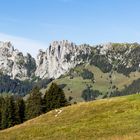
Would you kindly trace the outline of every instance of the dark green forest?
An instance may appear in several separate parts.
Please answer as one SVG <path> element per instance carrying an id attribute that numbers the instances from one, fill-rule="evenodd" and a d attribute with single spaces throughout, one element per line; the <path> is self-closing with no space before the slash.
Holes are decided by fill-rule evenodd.
<path id="1" fill-rule="evenodd" d="M 65 97 L 65 95 L 63 91 L 57 84 L 54 83 L 53 82 L 48 90 L 47 89 L 45 94 L 43 97 L 42 95 L 39 88 L 37 87 L 35 87 L 30 91 L 28 99 L 25 101 L 24 102 L 23 98 L 15 95 L 11 95 L 3 97 L 4 96 L 0 96 L 0 129 L 3 129 L 11 127 L 17 124 L 23 123 L 23 122 L 36 117 L 51 110 L 59 108 L 64 106 L 68 106 L 69 104 Z"/>
<path id="2" fill-rule="evenodd" d="M 53 79 L 43 79 L 43 80 L 39 78 L 35 77 L 31 79 L 33 80 L 26 80 L 22 81 L 17 79 L 11 79 L 10 76 L 6 75 L 0 74 L 0 91 L 1 95 L 3 93 L 11 93 L 17 95 L 24 96 L 29 93 L 29 92 L 33 87 L 38 86 L 40 88 L 46 88 L 47 86 Z"/>

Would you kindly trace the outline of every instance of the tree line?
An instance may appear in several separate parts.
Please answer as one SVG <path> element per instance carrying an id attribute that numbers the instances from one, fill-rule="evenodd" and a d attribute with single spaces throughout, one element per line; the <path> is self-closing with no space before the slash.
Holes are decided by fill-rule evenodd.
<path id="1" fill-rule="evenodd" d="M 0 129 L 3 129 L 11 127 L 17 124 L 23 123 L 25 121 L 36 117 L 51 110 L 65 106 L 69 105 L 68 101 L 66 100 L 64 92 L 57 84 L 54 83 L 53 82 L 48 90 L 47 89 L 44 96 L 43 96 L 38 87 L 34 87 L 30 92 L 28 99 L 25 102 L 22 97 L 10 96 L 11 95 L 4 97 L 0 96 Z"/>
<path id="2" fill-rule="evenodd" d="M 38 86 L 40 88 L 46 88 L 49 83 L 52 82 L 53 79 L 41 79 L 38 77 L 32 77 L 32 80 L 27 80 L 21 81 L 18 79 L 11 79 L 11 77 L 7 75 L 2 75 L 4 74 L 0 73 L 0 93 L 12 93 L 16 95 L 25 96 L 33 87 Z"/>

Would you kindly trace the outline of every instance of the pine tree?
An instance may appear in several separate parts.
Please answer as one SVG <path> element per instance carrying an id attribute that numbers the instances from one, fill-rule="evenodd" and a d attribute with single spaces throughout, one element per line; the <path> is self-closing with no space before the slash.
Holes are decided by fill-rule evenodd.
<path id="1" fill-rule="evenodd" d="M 42 115 L 42 101 L 41 94 L 39 90 L 39 88 L 35 87 L 31 92 L 26 104 L 26 117 L 27 121 L 29 119 L 31 119 L 40 115 L 41 113 Z"/>
<path id="2" fill-rule="evenodd" d="M 3 102 L 2 105 L 1 118 L 1 128 L 4 129 L 8 127 L 8 113 L 7 102 L 7 98 L 9 97 L 5 97 Z"/>
<path id="3" fill-rule="evenodd" d="M 2 123 L 1 125 L 2 119 L 2 109 L 3 101 L 4 101 L 3 97 L 0 97 L 0 129 L 2 129 Z"/>
<path id="4" fill-rule="evenodd" d="M 24 100 L 20 97 L 18 97 L 16 101 L 16 114 L 17 124 L 23 123 L 25 119 L 25 104 Z"/>
<path id="5" fill-rule="evenodd" d="M 44 98 L 45 98 L 46 106 L 46 112 L 54 109 L 62 107 L 68 105 L 68 103 L 65 97 L 64 91 L 55 83 L 52 83 L 52 84 L 49 89 L 50 90 L 46 91 Z"/>
<path id="6" fill-rule="evenodd" d="M 8 128 L 15 125 L 16 123 L 16 110 L 15 101 L 13 97 L 14 96 L 9 96 L 5 97 L 5 98 L 2 108 L 2 123 L 1 121 L 2 125 L 3 130 L 4 128 Z"/>
<path id="7" fill-rule="evenodd" d="M 8 109 L 8 127 L 14 126 L 16 123 L 16 110 L 15 101 L 13 96 L 10 96 L 8 99 L 7 105 Z"/>

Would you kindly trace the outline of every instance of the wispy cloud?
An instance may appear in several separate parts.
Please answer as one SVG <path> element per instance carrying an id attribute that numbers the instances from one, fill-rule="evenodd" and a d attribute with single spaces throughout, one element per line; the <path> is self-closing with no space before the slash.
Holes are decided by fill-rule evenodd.
<path id="1" fill-rule="evenodd" d="M 10 35 L 4 33 L 0 33 L 0 41 L 9 41 L 13 44 L 14 48 L 18 49 L 18 50 L 23 52 L 24 54 L 28 53 L 32 54 L 32 56 L 36 58 L 36 56 L 38 52 L 39 49 L 45 49 L 43 50 L 47 49 L 48 45 L 46 42 L 46 44 L 39 41 L 34 40 L 21 37 Z"/>

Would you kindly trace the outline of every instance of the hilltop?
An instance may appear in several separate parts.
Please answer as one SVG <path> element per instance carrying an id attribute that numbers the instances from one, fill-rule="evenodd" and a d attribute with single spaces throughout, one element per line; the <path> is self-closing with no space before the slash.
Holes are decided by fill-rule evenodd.
<path id="1" fill-rule="evenodd" d="M 118 97 L 106 99 L 103 99 L 91 102 L 83 103 L 79 103 L 79 104 L 61 108 L 61 113 L 59 113 L 55 110 L 28 121 L 24 123 L 2 131 L 0 131 L 0 139 L 5 140 L 47 140 L 45 139 L 54 140 L 71 140 L 75 139 L 82 140 L 80 139 L 89 140 L 94 139 L 99 140 L 97 139 L 104 140 L 129 140 L 140 139 L 140 120 L 139 122 L 140 114 L 140 95 L 132 95 L 130 96 Z"/>

